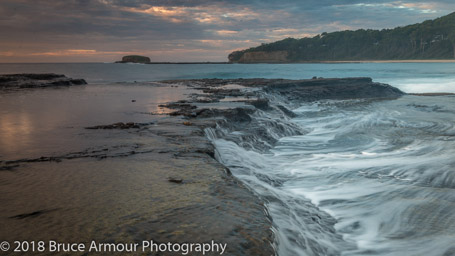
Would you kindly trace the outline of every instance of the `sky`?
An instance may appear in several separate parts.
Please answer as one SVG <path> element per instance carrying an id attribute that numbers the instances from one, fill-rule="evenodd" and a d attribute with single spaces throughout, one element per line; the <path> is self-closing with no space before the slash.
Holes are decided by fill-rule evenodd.
<path id="1" fill-rule="evenodd" d="M 417 23 L 449 14 L 455 10 L 455 0 L 420 1 L 416 0 L 405 1 L 383 0 L 376 1 L 364 0 L 122 0 L 0 0 L 0 62 L 113 62 L 125 55 L 137 54 L 150 57 L 152 61 L 227 61 L 227 55 L 231 52 L 290 37 L 296 38 L 311 37 L 321 33 L 343 30 L 392 28 Z"/>

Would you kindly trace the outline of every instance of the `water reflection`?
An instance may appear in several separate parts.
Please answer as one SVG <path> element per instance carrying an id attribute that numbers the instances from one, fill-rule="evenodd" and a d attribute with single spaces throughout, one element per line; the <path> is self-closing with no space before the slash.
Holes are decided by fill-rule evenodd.
<path id="1" fill-rule="evenodd" d="M 13 160 L 23 158 L 38 157 L 59 154 L 89 147 L 93 141 L 82 138 L 85 132 L 84 127 L 119 122 L 149 122 L 161 117 L 152 114 L 165 114 L 172 110 L 158 107 L 162 104 L 178 100 L 190 93 L 188 89 L 177 87 L 160 87 L 142 84 L 118 84 L 114 85 L 94 85 L 66 88 L 54 88 L 20 91 L 5 94 L 1 95 L 0 107 L 1 111 L 0 120 L 0 160 Z"/>
<path id="2" fill-rule="evenodd" d="M 7 113 L 0 115 L 0 139 L 1 151 L 6 149 L 12 151 L 16 151 L 21 148 L 24 148 L 29 138 L 32 128 L 30 118 L 30 116 L 23 112 L 17 114 Z M 16 138 L 21 138 L 20 140 Z"/>

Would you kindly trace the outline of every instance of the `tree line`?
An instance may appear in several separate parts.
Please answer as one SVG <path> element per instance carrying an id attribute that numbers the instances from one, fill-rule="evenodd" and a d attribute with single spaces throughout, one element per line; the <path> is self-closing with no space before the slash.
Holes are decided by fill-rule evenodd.
<path id="1" fill-rule="evenodd" d="M 289 62 L 308 61 L 341 60 L 368 60 L 443 59 L 454 59 L 455 32 L 455 12 L 448 15 L 432 20 L 428 20 L 421 23 L 390 29 L 375 30 L 369 29 L 361 29 L 354 31 L 348 30 L 328 33 L 324 32 L 311 38 L 303 38 L 299 39 L 289 38 L 240 51 L 233 52 L 229 56 L 229 60 L 233 62 L 239 61 L 245 52 L 254 52 L 261 51 L 265 52 L 280 51 L 287 51 Z"/>

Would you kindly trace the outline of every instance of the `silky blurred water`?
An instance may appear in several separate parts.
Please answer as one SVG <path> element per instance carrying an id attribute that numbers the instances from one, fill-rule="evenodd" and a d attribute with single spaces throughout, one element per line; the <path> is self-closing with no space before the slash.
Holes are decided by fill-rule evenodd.
<path id="1" fill-rule="evenodd" d="M 307 131 L 305 135 L 284 137 L 268 152 L 260 152 L 245 149 L 230 141 L 220 138 L 213 139 L 219 154 L 220 161 L 229 167 L 232 172 L 264 199 L 276 227 L 278 255 L 455 255 L 455 117 L 455 96 L 426 97 L 405 96 L 397 100 L 381 101 L 350 100 L 346 101 L 322 101 L 302 104 L 295 111 L 299 116 L 291 120 Z M 336 223 L 323 223 L 323 212 L 335 218 Z M 342 236 L 343 244 L 337 235 Z"/>

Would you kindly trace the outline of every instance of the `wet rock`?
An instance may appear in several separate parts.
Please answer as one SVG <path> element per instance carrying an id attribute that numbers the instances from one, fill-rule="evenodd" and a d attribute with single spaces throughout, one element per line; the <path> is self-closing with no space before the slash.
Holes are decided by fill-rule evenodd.
<path id="1" fill-rule="evenodd" d="M 219 97 L 205 97 L 203 98 L 196 98 L 194 102 L 201 103 L 214 103 L 219 102 Z"/>
<path id="2" fill-rule="evenodd" d="M 85 129 L 125 129 L 140 128 L 140 126 L 138 123 L 130 122 L 126 123 L 120 122 L 112 124 L 108 125 L 100 125 L 88 127 L 85 127 Z"/>
<path id="3" fill-rule="evenodd" d="M 255 100 L 247 101 L 246 103 L 250 104 L 254 106 L 259 109 L 266 110 L 270 109 L 269 102 L 269 100 L 267 99 L 259 99 Z"/>
<path id="4" fill-rule="evenodd" d="M 179 178 L 169 177 L 168 180 L 170 182 L 180 184 L 184 181 L 183 180 Z"/>
<path id="5" fill-rule="evenodd" d="M 0 89 L 15 89 L 32 88 L 53 87 L 62 86 L 83 85 L 88 83 L 83 79 L 72 79 L 60 74 L 49 73 L 39 74 L 28 74 L 12 74 L 0 75 Z"/>
<path id="6" fill-rule="evenodd" d="M 9 218 L 14 219 L 22 219 L 34 217 L 37 217 L 43 214 L 57 210 L 58 209 L 51 209 L 49 210 L 40 210 L 28 213 L 20 214 L 9 217 Z"/>
<path id="7" fill-rule="evenodd" d="M 214 88 L 207 88 L 202 90 L 205 93 L 217 95 L 234 97 L 243 96 L 244 93 L 239 90 L 241 89 L 232 89 Z"/>
<path id="8" fill-rule="evenodd" d="M 259 88 L 268 93 L 276 94 L 288 97 L 291 100 L 310 101 L 324 99 L 345 99 L 368 98 L 386 98 L 388 99 L 397 98 L 405 94 L 397 88 L 385 84 L 373 82 L 371 78 L 367 77 L 341 78 L 327 78 L 317 77 L 314 79 L 294 80 L 280 79 L 266 79 L 262 78 L 244 79 L 206 79 L 163 81 L 163 83 L 179 83 L 187 85 L 192 84 L 197 84 L 201 90 L 209 94 L 215 95 L 236 96 L 244 96 L 247 94 L 238 89 L 224 89 L 219 87 L 230 84 L 236 84 L 241 86 Z"/>
<path id="9" fill-rule="evenodd" d="M 10 171 L 16 168 L 20 167 L 20 165 L 16 164 L 12 164 L 14 165 L 10 165 L 0 166 L 0 171 Z"/>
<path id="10" fill-rule="evenodd" d="M 277 106 L 283 113 L 289 117 L 293 118 L 297 116 L 295 113 L 285 107 L 281 105 L 277 105 Z"/>
<path id="11" fill-rule="evenodd" d="M 202 118 L 223 117 L 224 117 L 230 121 L 235 122 L 250 122 L 251 118 L 249 114 L 253 113 L 255 111 L 254 109 L 246 108 L 234 108 L 232 109 L 204 109 L 200 110 L 197 114 L 197 117 Z"/>
<path id="12" fill-rule="evenodd" d="M 363 77 L 358 78 L 332 78 L 326 79 L 322 78 L 307 80 L 285 80 L 278 83 L 269 83 L 264 89 L 267 93 L 272 93 L 287 97 L 290 101 L 312 101 L 324 99 L 354 99 L 375 98 L 390 99 L 397 98 L 405 94 L 397 88 L 385 84 L 372 82 L 372 78 Z"/>

